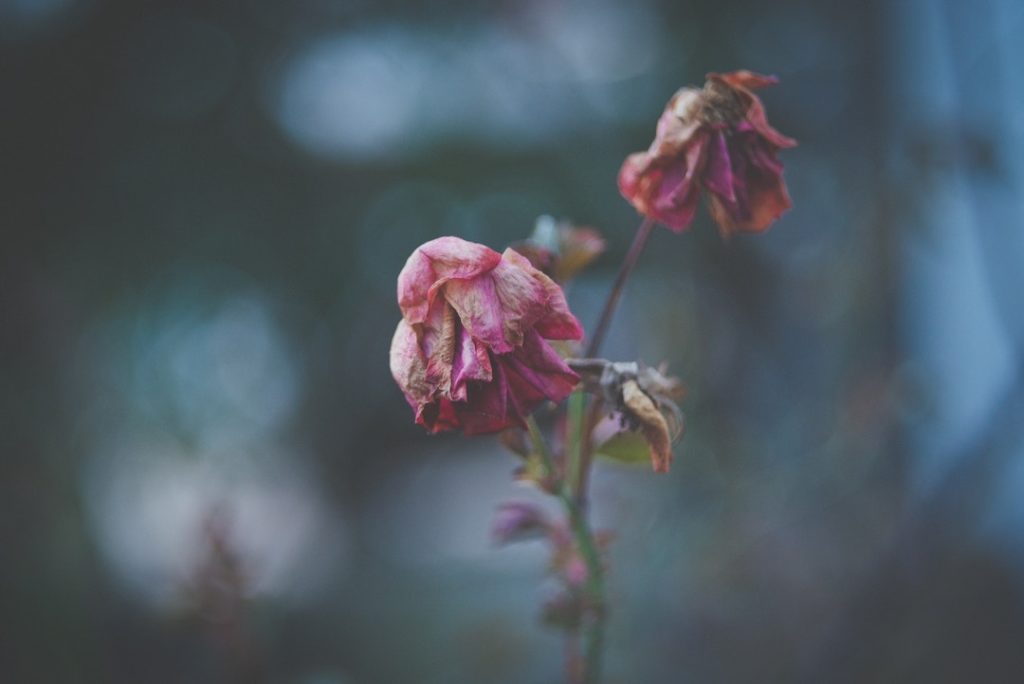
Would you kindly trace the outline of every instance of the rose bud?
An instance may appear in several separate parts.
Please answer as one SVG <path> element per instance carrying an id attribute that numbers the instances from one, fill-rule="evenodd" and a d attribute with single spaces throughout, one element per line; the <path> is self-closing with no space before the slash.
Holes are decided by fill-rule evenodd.
<path id="1" fill-rule="evenodd" d="M 576 226 L 567 221 L 557 221 L 550 216 L 544 215 L 537 218 L 534 231 L 528 239 L 512 246 L 515 250 L 530 260 L 532 265 L 551 277 L 558 283 L 566 283 L 603 253 L 607 247 L 605 241 L 599 232 L 592 228 L 584 226 Z"/>
<path id="2" fill-rule="evenodd" d="M 509 427 L 525 427 L 524 418 L 545 400 L 561 401 L 572 392 L 579 378 L 550 345 L 549 340 L 581 340 L 584 330 L 569 310 L 561 288 L 511 248 L 500 254 L 485 246 L 452 237 L 442 237 L 422 245 L 410 256 L 398 279 L 398 300 L 403 316 L 393 338 L 390 355 L 391 372 L 415 413 L 416 422 L 433 433 L 460 428 L 467 434 L 495 433 Z"/>
<path id="3" fill-rule="evenodd" d="M 505 502 L 499 506 L 497 513 L 492 524 L 491 533 L 492 538 L 496 544 L 501 545 L 542 537 L 546 534 L 549 526 L 546 517 L 536 506 L 523 502 Z"/>
<path id="4" fill-rule="evenodd" d="M 723 74 L 708 74 L 704 89 L 682 88 L 669 102 L 657 125 L 656 137 L 648 151 L 630 155 L 621 168 L 618 181 L 621 193 L 642 214 L 678 232 L 686 230 L 692 222 L 701 191 L 706 191 L 710 212 L 725 237 L 737 231 L 762 232 L 791 206 L 777 153 L 781 149 L 796 146 L 796 141 L 781 134 L 768 124 L 762 103 L 752 90 L 777 83 L 776 78 L 743 71 Z"/>

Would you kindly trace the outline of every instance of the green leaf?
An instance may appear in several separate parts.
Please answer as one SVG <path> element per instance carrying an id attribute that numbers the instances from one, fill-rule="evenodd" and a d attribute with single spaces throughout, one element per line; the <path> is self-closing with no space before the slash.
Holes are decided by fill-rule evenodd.
<path id="1" fill-rule="evenodd" d="M 645 439 L 640 433 L 627 430 L 617 433 L 596 448 L 597 456 L 619 463 L 629 465 L 649 465 L 651 460 L 649 447 Z"/>

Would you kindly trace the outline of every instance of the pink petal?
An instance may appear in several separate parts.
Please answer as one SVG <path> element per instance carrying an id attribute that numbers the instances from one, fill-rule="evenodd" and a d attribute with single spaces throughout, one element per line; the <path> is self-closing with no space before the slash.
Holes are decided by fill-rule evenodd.
<path id="1" fill-rule="evenodd" d="M 531 332 L 525 339 L 523 347 L 511 354 L 497 358 L 508 372 L 510 387 L 514 390 L 517 403 L 525 407 L 527 412 L 531 411 L 544 400 L 559 402 L 570 394 L 579 382 L 579 376 L 567 366 L 565 362 L 551 346 L 535 332 Z"/>
<path id="2" fill-rule="evenodd" d="M 449 236 L 432 240 L 419 247 L 408 259 L 398 278 L 398 301 L 404 317 L 412 323 L 419 323 L 426 319 L 430 305 L 440 287 L 451 280 L 473 278 L 494 268 L 500 260 L 500 255 L 486 246 L 466 241 L 459 238 Z"/>
<path id="3" fill-rule="evenodd" d="M 436 402 L 424 405 L 417 411 L 416 420 L 417 424 L 424 426 L 432 433 L 436 434 L 440 432 L 458 429 L 461 425 L 461 421 L 457 413 L 456 404 L 447 398 L 440 398 Z"/>
<path id="4" fill-rule="evenodd" d="M 739 92 L 747 104 L 746 118 L 761 135 L 770 142 L 780 148 L 791 148 L 797 145 L 796 141 L 780 133 L 768 123 L 763 105 L 758 97 L 750 91 L 779 83 L 775 76 L 767 76 L 744 70 L 723 74 L 715 73 L 709 73 L 706 79 L 719 81 L 733 88 Z"/>
<path id="5" fill-rule="evenodd" d="M 462 323 L 472 336 L 481 341 L 498 354 L 510 352 L 522 343 L 524 334 L 543 319 L 543 328 L 562 338 L 580 339 L 583 330 L 569 312 L 560 288 L 546 276 L 531 265 L 528 260 L 509 248 L 502 256 L 498 265 L 489 273 L 470 280 L 458 280 L 449 282 L 445 289 L 445 297 L 458 313 Z"/>
<path id="6" fill-rule="evenodd" d="M 618 186 L 621 194 L 639 210 L 643 211 L 640 205 L 643 201 L 639 195 L 642 181 L 650 166 L 651 155 L 645 153 L 635 153 L 628 156 L 621 167 L 618 177 Z"/>
<path id="7" fill-rule="evenodd" d="M 445 299 L 457 313 L 463 327 L 474 337 L 490 348 L 499 353 L 510 351 L 513 345 L 506 340 L 504 323 L 506 316 L 493 277 L 488 273 L 469 280 L 454 280 L 447 283 L 444 293 Z"/>
<path id="8" fill-rule="evenodd" d="M 735 203 L 733 170 L 725 135 L 722 131 L 716 131 L 712 133 L 709 147 L 707 164 L 703 178 L 705 186 L 709 191 L 719 195 L 725 202 Z"/>
<path id="9" fill-rule="evenodd" d="M 680 232 L 688 228 L 696 211 L 699 198 L 699 189 L 695 181 L 696 176 L 701 172 L 706 162 L 706 152 L 708 145 L 708 136 L 702 135 L 693 139 L 683 158 L 674 161 L 658 176 L 652 174 L 650 181 L 650 189 L 652 196 L 649 200 L 649 208 L 647 215 L 663 223 L 676 232 Z"/>
<path id="10" fill-rule="evenodd" d="M 781 172 L 782 167 L 775 157 L 771 144 L 755 136 L 733 157 L 742 162 L 742 170 L 736 177 L 735 193 L 738 201 L 734 206 L 727 205 L 714 195 L 710 197 L 709 207 L 712 215 L 724 234 L 730 234 L 737 231 L 760 232 L 769 226 L 792 206 Z"/>
<path id="11" fill-rule="evenodd" d="M 526 427 L 520 415 L 509 403 L 509 388 L 505 372 L 500 363 L 494 363 L 493 368 L 493 377 L 490 383 L 472 383 L 468 389 L 468 398 L 466 402 L 458 404 L 457 408 L 462 426 L 466 435 L 483 434 L 497 432 L 510 427 Z"/>
<path id="12" fill-rule="evenodd" d="M 584 332 L 582 326 L 569 309 L 564 292 L 560 286 L 544 273 L 534 268 L 527 259 L 509 247 L 502 255 L 503 260 L 529 273 L 544 291 L 545 300 L 541 317 L 534 324 L 535 330 L 544 338 L 556 340 L 579 340 L 583 338 Z"/>
<path id="13" fill-rule="evenodd" d="M 467 401 L 467 383 L 472 380 L 489 382 L 492 378 L 492 369 L 489 355 L 485 346 L 476 342 L 465 328 L 461 328 L 451 370 L 451 397 L 458 401 Z"/>

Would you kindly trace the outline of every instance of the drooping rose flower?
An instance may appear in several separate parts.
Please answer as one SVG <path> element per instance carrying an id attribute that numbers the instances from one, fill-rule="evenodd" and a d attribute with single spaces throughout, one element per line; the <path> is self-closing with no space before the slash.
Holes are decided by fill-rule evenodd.
<path id="1" fill-rule="evenodd" d="M 547 340 L 581 340 L 584 331 L 569 310 L 561 288 L 511 248 L 500 254 L 487 247 L 454 237 L 442 237 L 422 245 L 410 256 L 398 279 L 398 300 L 403 316 L 394 335 L 390 355 L 390 370 L 416 415 L 416 422 L 433 432 L 462 428 L 467 435 L 496 432 L 512 426 L 524 427 L 524 418 L 544 400 L 560 401 L 570 394 L 579 380 Z"/>
<path id="2" fill-rule="evenodd" d="M 723 74 L 709 73 L 704 89 L 682 88 L 669 102 L 657 125 L 656 137 L 648 151 L 630 155 L 623 164 L 618 178 L 620 190 L 639 212 L 677 232 L 685 231 L 692 221 L 702 190 L 707 193 L 710 213 L 726 236 L 738 231 L 757 232 L 764 230 L 791 206 L 777 153 L 781 149 L 796 146 L 796 141 L 781 134 L 768 124 L 762 103 L 752 90 L 777 83 L 777 78 L 744 71 Z"/>

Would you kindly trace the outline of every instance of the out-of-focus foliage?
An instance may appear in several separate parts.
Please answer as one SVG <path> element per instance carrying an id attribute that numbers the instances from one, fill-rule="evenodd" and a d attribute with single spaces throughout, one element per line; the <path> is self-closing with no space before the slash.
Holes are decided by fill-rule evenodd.
<path id="1" fill-rule="evenodd" d="M 0 617 L 0 680 L 19 682 L 551 682 L 563 659 L 559 637 L 537 625 L 546 550 L 536 541 L 495 549 L 488 528 L 498 501 L 544 501 L 510 483 L 520 461 L 492 439 L 426 438 L 388 374 L 387 351 L 396 320 L 395 277 L 413 247 L 447 233 L 500 248 L 526 238 L 542 214 L 600 229 L 608 249 L 566 288 L 572 309 L 589 327 L 639 218 L 614 187 L 623 157 L 648 145 L 667 97 L 710 72 L 746 68 L 780 77 L 762 96 L 775 125 L 801 142 L 782 154 L 794 208 L 766 233 L 722 242 L 702 212 L 687 235 L 657 231 L 630 284 L 604 350 L 609 359 L 667 363 L 687 384 L 687 430 L 667 476 L 600 462 L 593 479 L 596 524 L 618 533 L 610 548 L 608 682 L 743 681 L 1006 681 L 1021 671 L 1024 490 L 1023 270 L 1024 129 L 1020 121 L 1023 12 L 1015 0 L 873 2 L 479 2 L 0 0 L 0 148 L 4 167 L 0 261 Z"/>

